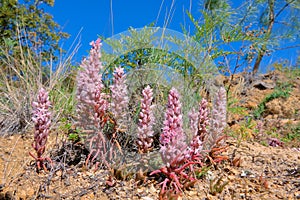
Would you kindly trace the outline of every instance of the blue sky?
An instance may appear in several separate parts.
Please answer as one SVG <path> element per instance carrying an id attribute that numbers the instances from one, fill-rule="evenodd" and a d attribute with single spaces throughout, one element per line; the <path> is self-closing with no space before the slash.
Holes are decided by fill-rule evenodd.
<path id="1" fill-rule="evenodd" d="M 64 49 L 68 50 L 78 34 L 80 39 L 74 42 L 76 43 L 80 42 L 81 47 L 80 48 L 74 59 L 79 63 L 83 56 L 86 56 L 90 47 L 89 42 L 96 39 L 100 35 L 106 37 L 110 37 L 115 34 L 128 30 L 129 27 L 140 28 L 154 22 L 156 26 L 163 27 L 166 23 L 168 16 L 170 17 L 167 24 L 167 28 L 181 32 L 182 32 L 182 25 L 187 28 L 190 27 L 192 32 L 193 26 L 186 14 L 186 10 L 190 10 L 197 19 L 200 15 L 199 11 L 201 8 L 198 0 L 125 0 L 90 0 L 86 1 L 56 0 L 54 7 L 47 7 L 45 12 L 48 12 L 54 16 L 54 20 L 60 24 L 65 32 L 71 34 L 70 38 L 62 43 Z M 265 65 L 278 59 L 278 57 L 284 57 L 295 62 L 299 48 L 279 52 L 270 57 L 264 59 L 264 63 Z M 238 5 L 241 1 L 231 1 L 234 7 Z"/>
<path id="2" fill-rule="evenodd" d="M 166 19 L 170 12 L 171 18 L 168 24 L 168 28 L 182 32 L 181 25 L 187 26 L 191 23 L 186 14 L 185 15 L 185 10 L 191 10 L 194 14 L 200 7 L 196 1 L 191 1 L 191 5 L 189 0 L 174 1 L 172 6 L 172 1 L 167 0 L 163 3 L 159 0 L 125 0 L 127 1 L 119 0 L 114 1 L 106 0 L 92 0 L 86 1 L 56 0 L 54 7 L 45 10 L 54 16 L 54 20 L 62 26 L 64 31 L 71 34 L 71 36 L 63 45 L 63 49 L 68 49 L 71 44 L 75 39 L 80 31 L 80 39 L 81 47 L 75 59 L 80 61 L 79 57 L 86 55 L 90 47 L 89 42 L 96 39 L 100 35 L 106 37 L 110 37 L 115 34 L 128 30 L 129 27 L 137 28 L 141 28 L 155 21 L 157 26 L 163 27 Z"/>

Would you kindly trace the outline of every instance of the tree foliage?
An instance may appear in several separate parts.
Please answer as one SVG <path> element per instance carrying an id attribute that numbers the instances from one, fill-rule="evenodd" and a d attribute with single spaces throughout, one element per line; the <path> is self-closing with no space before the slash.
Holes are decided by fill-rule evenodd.
<path id="1" fill-rule="evenodd" d="M 1 60 L 9 53 L 10 55 L 17 56 L 20 54 L 19 48 L 15 46 L 21 46 L 25 49 L 30 49 L 30 52 L 42 58 L 42 61 L 46 61 L 50 59 L 55 59 L 55 55 L 62 50 L 58 44 L 61 39 L 68 37 L 68 34 L 61 31 L 59 25 L 54 21 L 52 16 L 44 11 L 45 6 L 54 6 L 54 0 L 27 0 L 23 1 L 11 0 L 0 0 L 0 46 L 8 48 L 8 52 L 1 48 L 0 54 Z"/>
<path id="2" fill-rule="evenodd" d="M 238 7 L 234 7 L 233 1 L 209 0 L 204 1 L 200 19 L 194 18 L 192 14 L 187 13 L 195 26 L 196 30 L 194 37 L 210 54 L 219 64 L 219 66 L 228 69 L 234 66 L 234 70 L 239 67 L 245 69 L 251 69 L 254 74 L 260 70 L 261 64 L 263 57 L 270 55 L 276 51 L 291 48 L 300 47 L 293 42 L 299 41 L 299 31 L 300 25 L 299 21 L 300 15 L 300 3 L 296 0 L 260 0 L 242 1 Z"/>

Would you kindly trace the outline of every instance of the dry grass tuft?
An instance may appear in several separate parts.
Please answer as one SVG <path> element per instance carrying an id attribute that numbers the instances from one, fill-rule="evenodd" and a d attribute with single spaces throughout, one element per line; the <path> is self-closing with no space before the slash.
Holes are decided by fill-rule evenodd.
<path id="1" fill-rule="evenodd" d="M 53 62 L 47 63 L 42 62 L 42 55 L 36 55 L 29 47 L 25 47 L 18 42 L 18 46 L 3 45 L 5 46 L 0 47 L 0 63 L 1 67 L 0 74 L 0 135 L 9 135 L 16 133 L 24 132 L 31 126 L 31 103 L 34 99 L 39 88 L 45 87 L 47 91 L 52 91 L 52 93 L 56 93 L 53 98 L 55 104 L 60 106 L 60 109 L 55 108 L 53 119 L 56 123 L 64 110 L 73 94 L 71 90 L 66 90 L 65 81 L 69 78 L 73 78 L 69 75 L 72 74 L 71 65 L 71 59 L 77 50 L 78 46 L 75 47 L 73 52 L 66 58 L 55 64 Z M 13 52 L 21 52 L 16 54 Z M 56 69 L 54 70 L 54 65 Z"/>

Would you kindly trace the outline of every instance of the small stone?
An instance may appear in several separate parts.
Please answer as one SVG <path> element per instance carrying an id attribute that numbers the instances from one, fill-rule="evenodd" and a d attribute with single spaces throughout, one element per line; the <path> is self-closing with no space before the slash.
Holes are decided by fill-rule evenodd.
<path id="1" fill-rule="evenodd" d="M 230 180 L 235 180 L 236 176 L 235 178 L 235 175 L 229 175 L 226 177 Z"/>
<path id="2" fill-rule="evenodd" d="M 232 168 L 230 168 L 230 174 L 236 175 L 239 174 L 239 170 Z"/>
<path id="3" fill-rule="evenodd" d="M 149 197 L 141 197 L 142 200 L 155 200 L 153 198 Z"/>
<path id="4" fill-rule="evenodd" d="M 21 199 L 27 199 L 26 191 L 24 190 L 20 190 L 18 193 L 18 197 Z"/>
<path id="5" fill-rule="evenodd" d="M 6 191 L 5 198 L 5 199 L 14 200 L 15 199 L 12 192 L 8 191 L 7 193 Z"/>
<path id="6" fill-rule="evenodd" d="M 240 176 L 243 178 L 247 176 L 247 173 L 244 171 L 243 170 Z"/>
<path id="7" fill-rule="evenodd" d="M 140 188 L 139 189 L 138 187 L 137 192 L 140 193 L 144 192 L 144 190 Z"/>
<path id="8" fill-rule="evenodd" d="M 212 171 L 208 170 L 210 171 L 207 171 L 207 175 L 206 176 L 207 180 L 214 180 L 215 178 L 215 176 Z"/>
<path id="9" fill-rule="evenodd" d="M 157 193 L 157 189 L 155 188 L 153 184 L 151 184 L 150 189 L 149 188 L 150 193 L 155 194 L 153 193 Z"/>
<path id="10" fill-rule="evenodd" d="M 35 193 L 34 189 L 32 188 L 28 188 L 27 193 L 28 198 L 29 197 L 33 197 Z"/>
<path id="11" fill-rule="evenodd" d="M 2 192 L 4 188 L 5 184 L 0 184 L 0 192 Z"/>
<path id="12" fill-rule="evenodd" d="M 61 177 L 62 175 L 62 171 L 60 170 L 56 172 L 56 176 Z"/>
<path id="13" fill-rule="evenodd" d="M 193 190 L 194 191 L 189 191 L 188 195 L 189 193 L 189 196 L 193 197 L 197 196 L 198 192 Z"/>
<path id="14" fill-rule="evenodd" d="M 80 198 L 80 200 L 84 200 L 95 199 L 95 197 L 93 193 L 90 193 Z"/>

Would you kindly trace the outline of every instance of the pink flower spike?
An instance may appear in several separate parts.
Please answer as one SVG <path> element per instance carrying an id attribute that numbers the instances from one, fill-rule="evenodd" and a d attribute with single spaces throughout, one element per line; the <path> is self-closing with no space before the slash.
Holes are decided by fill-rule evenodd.
<path id="1" fill-rule="evenodd" d="M 191 140 L 190 147 L 190 155 L 194 158 L 201 156 L 201 152 L 203 149 L 203 142 L 207 134 L 207 127 L 209 123 L 209 121 L 208 117 L 209 111 L 207 107 L 207 101 L 203 98 L 201 102 L 199 104 L 199 108 L 197 113 L 194 109 L 190 112 L 189 116 L 190 120 L 190 125 L 193 135 L 192 142 Z"/>
<path id="2" fill-rule="evenodd" d="M 129 98 L 128 97 L 128 92 L 126 82 L 126 76 L 123 68 L 119 67 L 117 69 L 116 67 L 114 74 L 113 85 L 110 86 L 111 92 L 111 98 L 112 100 L 110 105 L 112 113 L 113 113 L 117 124 L 118 124 L 119 128 L 122 126 L 122 128 L 126 129 L 126 125 L 128 109 Z"/>
<path id="3" fill-rule="evenodd" d="M 151 105 L 153 98 L 153 92 L 149 85 L 142 91 L 143 97 L 141 101 L 141 109 L 139 117 L 138 132 L 138 138 L 137 143 L 141 152 L 144 153 L 148 152 L 150 147 L 152 146 L 153 138 L 153 132 L 152 128 L 155 120 L 154 117 L 152 110 L 153 106 Z"/>
<path id="4" fill-rule="evenodd" d="M 92 125 L 94 121 L 94 115 L 95 97 L 96 93 L 99 93 L 103 87 L 102 80 L 102 74 L 100 73 L 103 67 L 100 60 L 101 56 L 101 41 L 102 40 L 98 39 L 94 42 L 93 40 L 90 44 L 92 47 L 90 51 L 90 54 L 88 58 L 83 60 L 80 66 L 81 70 L 79 70 L 77 77 L 77 93 L 76 95 L 78 103 L 77 106 L 77 111 L 80 123 L 79 125 L 85 128 Z"/>
<path id="5" fill-rule="evenodd" d="M 226 112 L 227 106 L 226 91 L 224 87 L 221 87 L 217 92 L 214 101 L 213 108 L 211 113 L 210 130 L 210 134 L 208 140 L 209 146 L 211 147 L 216 144 L 217 140 L 222 136 L 223 136 L 224 130 L 227 124 L 226 121 Z"/>
<path id="6" fill-rule="evenodd" d="M 172 163 L 174 163 L 174 159 L 182 158 L 185 156 L 180 156 L 183 152 L 186 147 L 185 139 L 185 135 L 183 131 L 183 126 L 181 110 L 181 104 L 179 100 L 179 95 L 178 91 L 174 88 L 172 88 L 169 93 L 168 100 L 167 109 L 165 114 L 164 127 L 160 137 L 161 149 L 160 151 L 162 156 L 162 160 L 169 166 Z M 179 163 L 182 161 L 179 159 L 178 162 Z"/>
<path id="7" fill-rule="evenodd" d="M 104 86 L 102 82 L 102 76 L 101 71 L 103 68 L 102 64 L 100 60 L 101 56 L 101 40 L 97 39 L 96 41 L 93 41 L 89 44 L 93 47 L 90 50 L 90 54 L 88 58 L 83 60 L 80 66 L 81 70 L 79 70 L 77 77 L 77 94 L 76 94 L 78 103 L 77 106 L 77 110 L 79 121 L 79 125 L 84 129 L 89 131 L 89 135 L 87 136 L 87 140 L 90 144 L 90 152 L 86 160 L 86 166 L 91 158 L 91 162 L 93 162 L 98 158 L 102 160 L 102 162 L 108 166 L 106 159 L 107 150 L 106 146 L 108 141 L 102 131 L 103 128 L 106 122 L 105 116 L 107 112 L 109 105 L 108 99 L 108 95 L 103 92 Z M 96 170 L 99 164 L 97 161 L 95 166 Z M 96 129 L 98 131 L 93 131 Z"/>
<path id="8" fill-rule="evenodd" d="M 34 158 L 35 158 L 37 166 L 37 170 L 41 170 L 40 169 L 42 166 L 46 172 L 46 166 L 44 165 L 44 161 L 47 160 L 51 162 L 51 158 L 43 158 L 42 156 L 45 150 L 46 143 L 50 132 L 51 120 L 51 114 L 49 110 L 51 104 L 49 100 L 48 92 L 43 88 L 41 88 L 38 93 L 37 100 L 37 101 L 32 103 L 33 112 L 32 115 L 32 120 L 34 123 L 35 130 L 34 133 L 34 141 L 32 145 L 38 156 L 34 156 L 31 152 L 30 155 Z"/>

